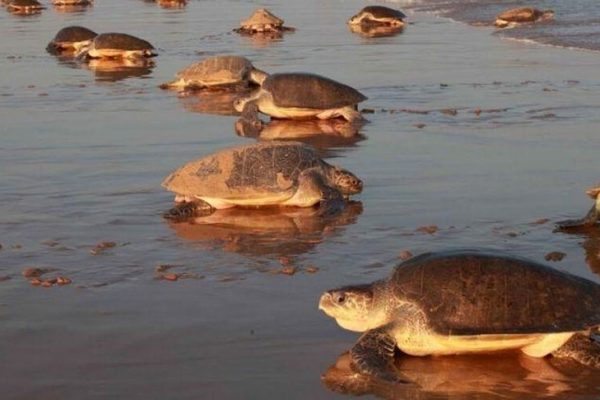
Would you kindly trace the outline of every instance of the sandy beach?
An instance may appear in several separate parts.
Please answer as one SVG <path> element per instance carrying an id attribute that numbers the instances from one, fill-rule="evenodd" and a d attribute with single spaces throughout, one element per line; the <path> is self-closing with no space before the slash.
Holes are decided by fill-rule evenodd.
<path id="1" fill-rule="evenodd" d="M 540 261 L 551 251 L 566 253 L 563 260 L 549 265 L 598 282 L 600 237 L 553 233 L 554 221 L 583 216 L 592 204 L 584 190 L 598 182 L 600 99 L 600 53 L 559 48 L 497 38 L 491 28 L 469 26 L 430 14 L 408 12 L 410 24 L 400 36 L 368 39 L 349 32 L 344 22 L 366 3 L 353 0 L 286 2 L 191 1 L 185 9 L 167 10 L 148 2 L 104 0 L 83 13 L 59 13 L 51 7 L 38 16 L 17 17 L 0 9 L 0 278 L 0 374 L 0 389 L 5 399 L 203 398 L 236 399 L 324 399 L 345 397 L 324 385 L 320 377 L 359 336 L 342 330 L 316 308 L 319 295 L 327 288 L 385 278 L 399 261 L 400 251 L 422 252 L 464 247 L 498 250 Z M 250 227 L 174 227 L 160 217 L 172 204 L 172 195 L 160 187 L 161 180 L 179 165 L 224 147 L 254 142 L 234 134 L 235 117 L 194 112 L 189 99 L 157 88 L 180 69 L 202 57 L 219 54 L 243 55 L 267 72 L 309 71 L 352 85 L 370 98 L 360 108 L 372 110 L 358 137 L 323 149 L 329 162 L 354 171 L 365 183 L 364 192 L 354 199 L 361 202 L 337 220 L 315 221 L 311 215 L 280 215 L 274 229 L 249 220 Z M 373 390 L 379 396 L 402 398 L 536 398 L 543 394 L 572 399 L 596 399 L 595 376 L 580 366 L 565 372 L 548 365 L 528 365 L 509 356 L 489 361 L 447 360 L 445 382 L 465 381 L 464 387 L 422 384 L 423 390 L 393 393 Z M 74 23 L 99 31 L 129 32 L 150 41 L 160 51 L 153 67 L 113 74 L 59 60 L 43 51 L 58 29 Z M 266 6 L 298 30 L 275 42 L 256 42 L 230 31 L 259 5 Z M 72 285 L 48 288 L 33 287 L 20 275 L 24 267 L 52 268 L 72 279 Z M 167 265 L 188 278 L 174 282 L 157 279 L 156 266 Z M 414 371 L 431 371 L 435 360 L 424 359 L 406 367 Z M 473 379 L 472 372 L 488 369 L 489 384 Z M 116 245 L 95 255 L 89 250 L 108 240 Z M 294 275 L 279 274 L 283 264 L 297 267 Z M 435 225 L 430 234 L 418 228 Z"/>

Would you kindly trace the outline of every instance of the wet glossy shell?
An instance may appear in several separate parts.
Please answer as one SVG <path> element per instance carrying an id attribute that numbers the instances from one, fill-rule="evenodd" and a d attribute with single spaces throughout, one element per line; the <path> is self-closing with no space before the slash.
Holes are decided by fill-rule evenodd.
<path id="1" fill-rule="evenodd" d="M 203 85 L 217 85 L 230 84 L 242 82 L 253 67 L 251 62 L 247 59 L 243 57 L 233 56 L 218 56 L 205 59 L 205 60 L 195 63 L 188 67 L 180 71 L 176 75 L 177 77 L 183 79 L 187 82 L 196 82 Z"/>
<path id="2" fill-rule="evenodd" d="M 275 142 L 260 143 L 226 149 L 198 160 L 187 163 L 168 176 L 162 183 L 163 187 L 178 194 L 189 196 L 205 196 L 222 199 L 245 199 L 269 197 L 282 192 L 294 191 L 299 174 L 306 169 L 314 167 L 328 168 L 330 166 L 322 161 L 314 149 L 298 142 Z"/>
<path id="3" fill-rule="evenodd" d="M 353 88 L 333 80 L 318 75 L 303 73 L 283 73 L 270 75 L 263 83 L 262 88 L 272 95 L 275 105 L 281 107 L 296 107 L 316 109 L 326 109 L 337 108 L 357 104 L 368 98 Z"/>
<path id="4" fill-rule="evenodd" d="M 506 11 L 498 15 L 497 18 L 498 19 L 510 22 L 532 22 L 540 18 L 543 13 L 539 10 L 532 8 L 519 8 Z"/>
<path id="5" fill-rule="evenodd" d="M 98 35 L 93 31 L 84 27 L 78 26 L 70 26 L 62 29 L 56 34 L 53 40 L 54 43 L 72 43 L 85 41 L 93 39 Z"/>
<path id="6" fill-rule="evenodd" d="M 111 49 L 126 50 L 130 51 L 135 50 L 149 50 L 154 48 L 149 42 L 131 35 L 120 33 L 104 33 L 97 36 L 94 40 L 93 45 L 95 49 Z"/>
<path id="7" fill-rule="evenodd" d="M 9 2 L 9 5 L 20 7 L 41 7 L 42 5 L 41 3 L 36 0 L 13 0 Z"/>
<path id="8" fill-rule="evenodd" d="M 269 24 L 273 26 L 282 26 L 285 21 L 277 17 L 266 9 L 262 8 L 256 10 L 249 18 L 241 22 L 240 26 L 243 28 L 247 28 L 258 25 L 265 25 Z"/>
<path id="9" fill-rule="evenodd" d="M 377 18 L 393 18 L 402 20 L 406 18 L 405 14 L 398 10 L 382 6 L 367 6 L 362 9 L 357 15 L 364 13 L 368 13 L 372 15 Z"/>
<path id="10" fill-rule="evenodd" d="M 529 260 L 473 251 L 467 252 L 461 251 L 424 254 L 399 265 L 392 276 L 390 283 L 394 297 L 416 304 L 424 313 L 432 329 L 439 334 L 452 335 L 543 333 L 580 331 L 600 324 L 600 285 L 588 280 L 568 274 Z"/>

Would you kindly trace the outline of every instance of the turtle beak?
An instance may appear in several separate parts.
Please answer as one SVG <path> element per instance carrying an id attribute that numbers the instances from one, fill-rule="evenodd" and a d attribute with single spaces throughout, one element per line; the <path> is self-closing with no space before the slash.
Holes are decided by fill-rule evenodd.
<path id="1" fill-rule="evenodd" d="M 328 290 L 328 292 L 323 293 L 321 297 L 320 297 L 318 309 L 323 311 L 323 312 L 329 316 L 331 316 L 332 315 L 328 313 L 328 310 L 332 307 L 333 303 L 333 299 L 331 294 Z"/>

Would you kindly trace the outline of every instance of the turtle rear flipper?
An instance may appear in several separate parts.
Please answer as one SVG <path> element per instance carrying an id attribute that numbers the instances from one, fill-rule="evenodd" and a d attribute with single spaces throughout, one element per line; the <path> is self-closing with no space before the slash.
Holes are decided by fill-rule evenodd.
<path id="1" fill-rule="evenodd" d="M 588 212 L 585 217 L 579 219 L 575 219 L 560 221 L 556 223 L 556 230 L 567 230 L 571 229 L 591 227 L 595 225 L 599 221 L 600 215 L 596 205 L 594 204 Z"/>
<path id="2" fill-rule="evenodd" d="M 599 343 L 588 335 L 578 333 L 574 335 L 562 346 L 552 353 L 553 357 L 562 358 L 570 358 L 584 365 L 595 368 L 600 368 L 600 343 Z"/>
<path id="3" fill-rule="evenodd" d="M 396 340 L 390 335 L 388 326 L 378 328 L 368 331 L 362 335 L 350 352 L 353 367 L 359 372 L 365 374 L 373 376 L 383 380 L 401 383 L 407 383 L 408 381 L 402 378 L 401 374 L 394 365 L 394 356 L 396 345 Z"/>

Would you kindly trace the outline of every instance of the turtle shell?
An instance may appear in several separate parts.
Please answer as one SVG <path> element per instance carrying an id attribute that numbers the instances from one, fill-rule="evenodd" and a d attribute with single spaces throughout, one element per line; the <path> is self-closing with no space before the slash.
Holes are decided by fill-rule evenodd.
<path id="1" fill-rule="evenodd" d="M 367 97 L 351 87 L 328 78 L 313 74 L 303 73 L 282 73 L 270 75 L 263 83 L 262 89 L 270 93 L 276 106 L 283 107 L 295 107 L 315 109 L 328 109 L 342 107 L 356 104 L 367 99 Z"/>
<path id="2" fill-rule="evenodd" d="M 19 7 L 41 7 L 42 5 L 41 3 L 36 0 L 13 0 L 9 2 L 9 5 L 11 5 Z"/>
<path id="3" fill-rule="evenodd" d="M 359 14 L 364 13 L 369 13 L 377 18 L 390 18 L 405 19 L 407 15 L 398 10 L 387 7 L 374 5 L 375 6 L 367 6 L 363 8 Z"/>
<path id="4" fill-rule="evenodd" d="M 503 20 L 511 22 L 531 22 L 536 20 L 542 15 L 542 11 L 532 8 L 517 8 L 515 9 L 508 10 L 498 15 L 497 18 Z"/>
<path id="5" fill-rule="evenodd" d="M 260 8 L 255 11 L 249 18 L 241 22 L 240 26 L 243 28 L 251 26 L 261 25 L 265 25 L 270 24 L 274 26 L 282 26 L 285 21 L 277 17 L 266 9 Z"/>
<path id="6" fill-rule="evenodd" d="M 149 42 L 131 35 L 120 33 L 104 33 L 95 37 L 93 44 L 96 49 L 104 49 L 135 50 L 140 50 L 155 49 Z"/>
<path id="7" fill-rule="evenodd" d="M 289 198 L 295 192 L 298 177 L 301 172 L 312 167 L 328 167 L 313 148 L 297 142 L 275 142 L 260 143 L 226 149 L 192 162 L 187 163 L 168 176 L 161 184 L 167 189 L 180 195 L 226 199 L 231 201 L 249 199 L 253 199 L 257 205 L 264 198 L 264 204 L 276 204 L 278 199 L 283 200 Z"/>
<path id="8" fill-rule="evenodd" d="M 206 85 L 216 85 L 237 83 L 243 81 L 248 73 L 253 67 L 251 62 L 247 58 L 236 56 L 218 56 L 208 58 L 202 61 L 195 63 L 184 69 L 178 72 L 176 76 L 187 81 L 197 81 Z"/>
<path id="9" fill-rule="evenodd" d="M 529 260 L 475 251 L 458 251 L 425 254 L 400 264 L 392 275 L 390 282 L 391 290 L 397 299 L 416 304 L 423 312 L 432 330 L 443 335 L 518 334 L 564 332 L 581 331 L 600 324 L 600 285 L 586 279 L 568 274 Z"/>
<path id="10" fill-rule="evenodd" d="M 54 36 L 53 42 L 57 43 L 70 42 L 68 43 L 80 42 L 93 39 L 98 35 L 92 30 L 79 26 L 70 26 L 62 29 Z"/>

